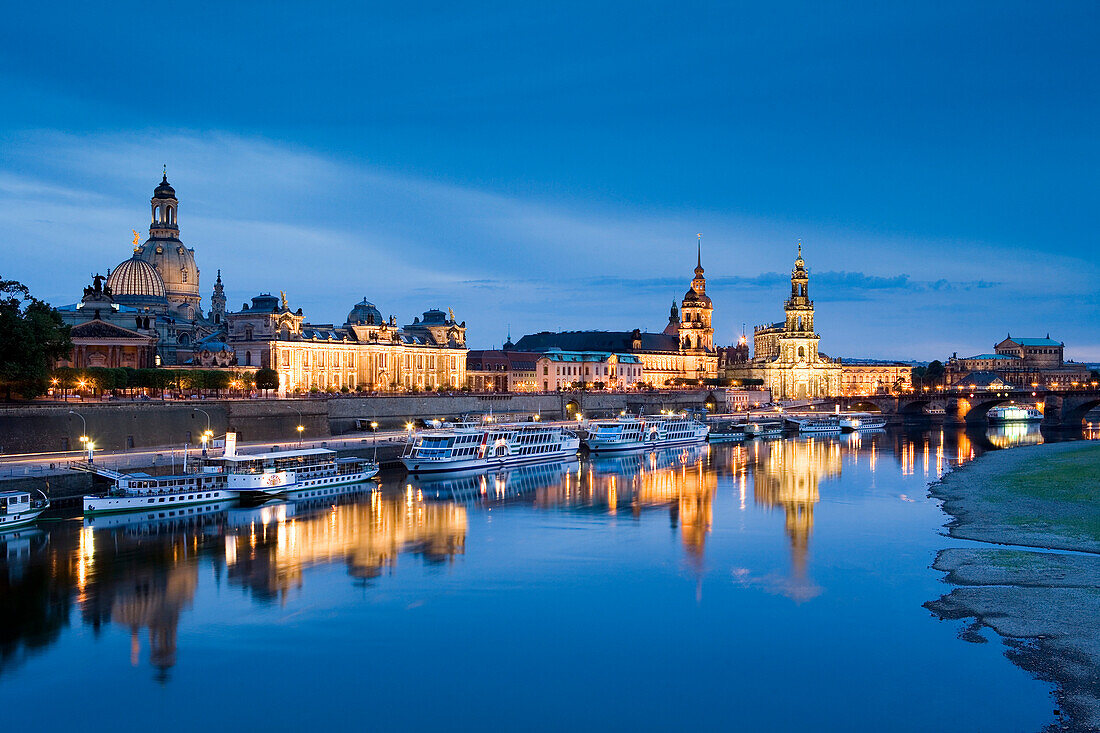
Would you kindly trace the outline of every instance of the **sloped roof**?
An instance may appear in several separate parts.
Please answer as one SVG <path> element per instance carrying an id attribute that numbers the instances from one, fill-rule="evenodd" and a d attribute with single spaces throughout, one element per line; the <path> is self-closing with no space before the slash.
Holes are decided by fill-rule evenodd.
<path id="1" fill-rule="evenodd" d="M 976 387 L 987 387 L 1008 384 L 994 372 L 984 371 L 976 371 L 968 374 L 957 383 L 959 386 Z"/>
<path id="2" fill-rule="evenodd" d="M 585 352 L 675 352 L 679 350 L 679 339 L 674 335 L 668 335 L 661 333 L 641 333 L 637 336 L 641 344 L 639 349 L 633 349 L 634 332 L 613 331 L 573 331 L 571 332 L 543 332 L 526 335 L 516 343 L 515 350 L 522 351 L 544 352 L 554 348 L 564 351 Z"/>
<path id="3" fill-rule="evenodd" d="M 73 339 L 124 338 L 147 341 L 152 337 L 100 320 L 96 319 L 74 326 L 69 333 Z"/>
<path id="4" fill-rule="evenodd" d="M 1008 337 L 1002 344 L 1010 342 L 1023 346 L 1062 346 L 1062 343 L 1049 338 L 1022 338 Z"/>
<path id="5" fill-rule="evenodd" d="M 979 354 L 962 358 L 965 360 L 990 360 L 994 359 L 1003 360 L 1017 360 L 1020 358 L 1012 355 L 996 354 Z"/>

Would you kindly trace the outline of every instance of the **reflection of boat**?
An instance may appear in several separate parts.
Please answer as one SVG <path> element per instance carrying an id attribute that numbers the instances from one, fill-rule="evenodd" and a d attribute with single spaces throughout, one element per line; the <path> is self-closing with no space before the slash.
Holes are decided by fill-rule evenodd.
<path id="1" fill-rule="evenodd" d="M 408 487 L 419 489 L 423 497 L 430 499 L 449 499 L 465 503 L 485 499 L 499 501 L 530 493 L 542 488 L 560 483 L 564 474 L 577 468 L 579 463 L 575 460 L 518 466 L 500 471 L 481 471 L 451 472 L 440 475 L 410 477 Z"/>
<path id="2" fill-rule="evenodd" d="M 840 416 L 839 423 L 841 430 L 848 432 L 854 431 L 873 430 L 882 429 L 886 424 L 886 420 L 883 416 L 866 413 L 848 413 Z"/>
<path id="3" fill-rule="evenodd" d="M 354 495 L 377 488 L 377 484 L 370 482 L 361 482 L 356 484 L 349 483 L 338 485 L 300 489 L 294 489 L 287 491 L 283 498 L 289 501 L 297 503 L 309 503 L 315 500 L 324 500 L 331 499 L 341 496 L 349 496 Z"/>
<path id="4" fill-rule="evenodd" d="M 84 528 L 105 529 L 134 526 L 144 524 L 172 524 L 180 521 L 213 516 L 227 511 L 235 503 L 232 499 L 194 505 L 173 506 L 125 512 L 87 515 L 83 520 Z"/>
<path id="5" fill-rule="evenodd" d="M 987 428 L 986 437 L 992 446 L 999 448 L 1007 448 L 1024 445 L 1037 445 L 1043 443 L 1044 439 L 1039 425 L 1035 422 L 1011 422 L 994 425 Z"/>
<path id="6" fill-rule="evenodd" d="M 559 426 L 543 425 L 535 423 L 514 423 L 487 427 L 459 426 L 449 429 L 422 431 L 416 434 L 407 446 L 401 460 L 410 473 L 428 473 L 462 471 L 473 469 L 488 469 L 523 464 L 554 462 L 575 457 L 581 441 L 576 434 Z"/>
<path id="7" fill-rule="evenodd" d="M 42 498 L 37 498 L 27 491 L 5 491 L 0 493 L 0 532 L 6 531 L 25 526 L 35 521 L 50 505 L 49 499 L 40 491 L 34 492 Z"/>
<path id="8" fill-rule="evenodd" d="M 744 430 L 747 437 L 773 437 L 783 435 L 785 431 L 784 424 L 781 420 L 757 420 L 752 421 L 745 425 Z"/>
<path id="9" fill-rule="evenodd" d="M 841 424 L 839 416 L 835 415 L 817 416 L 789 417 L 788 420 L 797 426 L 800 433 L 836 433 L 841 432 Z"/>
<path id="10" fill-rule="evenodd" d="M 600 452 L 656 448 L 705 442 L 710 429 L 707 425 L 685 415 L 661 416 L 620 417 L 612 420 L 591 421 L 588 425 L 589 432 L 584 442 L 591 452 Z"/>
<path id="11" fill-rule="evenodd" d="M 991 408 L 987 414 L 987 419 L 993 423 L 1028 422 L 1041 422 L 1044 416 L 1042 412 L 1036 408 L 1013 405 L 999 406 Z"/>

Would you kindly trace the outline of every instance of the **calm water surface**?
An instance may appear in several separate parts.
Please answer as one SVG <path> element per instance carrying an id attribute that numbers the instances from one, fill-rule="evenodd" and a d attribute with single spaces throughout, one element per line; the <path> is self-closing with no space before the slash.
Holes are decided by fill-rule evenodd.
<path id="1" fill-rule="evenodd" d="M 897 432 L 714 445 L 515 470 L 504 474 L 434 481 L 396 479 L 320 501 L 286 502 L 251 509 L 215 506 L 205 513 L 151 520 L 135 516 L 45 521 L 38 530 L 0 537 L 0 636 L 0 694 L 7 729 L 116 730 L 127 721 L 164 731 L 216 729 L 598 730 L 771 729 L 937 731 L 1032 731 L 1051 721 L 1050 688 L 1009 663 L 996 636 L 984 645 L 959 641 L 960 624 L 936 621 L 921 605 L 949 590 L 929 567 L 938 549 L 967 544 L 940 535 L 946 517 L 925 492 L 929 480 L 986 449 L 1041 440 L 1035 428 L 977 435 Z"/>

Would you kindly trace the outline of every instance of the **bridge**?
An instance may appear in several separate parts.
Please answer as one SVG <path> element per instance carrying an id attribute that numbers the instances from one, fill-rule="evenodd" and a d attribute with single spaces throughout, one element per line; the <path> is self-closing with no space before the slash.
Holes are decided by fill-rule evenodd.
<path id="1" fill-rule="evenodd" d="M 833 398 L 826 402 L 830 405 L 839 405 L 842 410 L 862 410 L 877 411 L 888 417 L 899 419 L 927 417 L 929 408 L 943 408 L 945 423 L 974 424 L 986 422 L 988 410 L 999 405 L 1014 404 L 1039 407 L 1044 413 L 1043 425 L 1051 427 L 1076 427 L 1082 424 L 1087 413 L 1100 406 L 1100 390 L 1039 391 L 1028 389 L 999 389 L 995 390 L 954 390 L 896 395 L 876 395 Z"/>

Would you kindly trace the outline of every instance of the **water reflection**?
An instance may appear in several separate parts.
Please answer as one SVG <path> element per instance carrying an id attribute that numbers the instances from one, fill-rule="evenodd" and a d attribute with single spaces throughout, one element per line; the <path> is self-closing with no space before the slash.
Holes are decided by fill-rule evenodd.
<path id="1" fill-rule="evenodd" d="M 601 524 L 666 516 L 676 533 L 677 553 L 702 579 L 708 565 L 715 568 L 715 532 L 739 532 L 737 525 L 755 513 L 765 517 L 758 530 L 781 542 L 779 572 L 772 565 L 776 552 L 734 572 L 744 586 L 764 587 L 801 603 L 815 598 L 823 592 L 814 576 L 814 550 L 824 532 L 820 509 L 846 470 L 868 476 L 873 489 L 876 472 L 886 469 L 885 479 L 897 480 L 897 472 L 930 480 L 989 449 L 1042 441 L 1034 426 L 1011 426 L 979 431 L 892 431 L 670 449 L 519 468 L 479 475 L 405 479 L 380 491 L 361 486 L 327 496 L 300 496 L 250 509 L 224 504 L 148 513 L 49 521 L 34 529 L 0 535 L 0 675 L 9 674 L 31 655 L 63 640 L 71 623 L 80 623 L 98 635 L 111 628 L 129 637 L 129 650 L 111 649 L 108 654 L 127 654 L 133 665 L 149 665 L 160 681 L 180 662 L 179 633 L 202 600 L 204 583 L 240 588 L 247 601 L 277 610 L 310 591 L 309 568 L 334 565 L 356 584 L 368 587 L 396 567 L 402 554 L 428 565 L 449 564 L 466 552 L 470 513 L 499 509 L 517 513 L 532 543 L 563 525 L 531 519 L 550 512 L 573 517 L 565 526 L 598 532 Z M 494 552 L 507 554 L 508 546 L 495 546 Z"/>
<path id="2" fill-rule="evenodd" d="M 782 509 L 785 516 L 784 527 L 790 543 L 791 559 L 791 578 L 783 589 L 783 594 L 800 601 L 808 600 L 820 594 L 821 590 L 808 576 L 809 542 L 814 524 L 814 508 L 820 499 L 820 486 L 823 482 L 840 476 L 842 467 L 842 438 L 808 438 L 803 440 L 788 440 L 766 444 L 753 451 L 752 470 L 755 502 L 765 507 Z M 850 448 L 858 450 L 863 437 L 856 435 Z"/>

